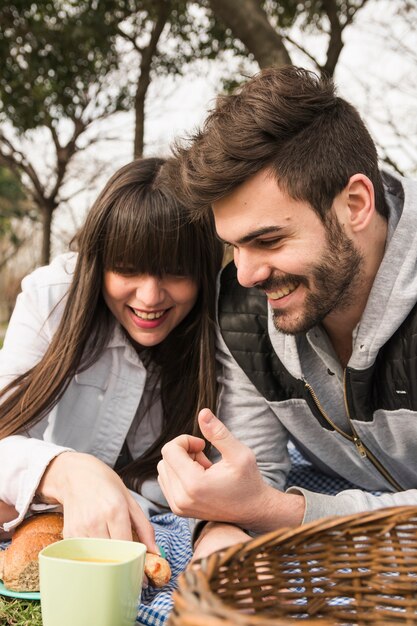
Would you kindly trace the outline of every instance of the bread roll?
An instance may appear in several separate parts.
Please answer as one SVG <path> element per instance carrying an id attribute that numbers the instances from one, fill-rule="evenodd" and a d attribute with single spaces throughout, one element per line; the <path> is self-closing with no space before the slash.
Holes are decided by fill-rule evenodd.
<path id="1" fill-rule="evenodd" d="M 168 561 L 160 556 L 150 553 L 146 553 L 144 571 L 152 586 L 159 588 L 165 586 L 169 581 L 171 577 L 171 570 Z"/>
<path id="2" fill-rule="evenodd" d="M 150 553 L 146 553 L 144 571 L 151 585 L 158 588 L 162 587 L 168 583 L 171 577 L 171 570 L 168 561 L 163 557 Z M 135 529 L 132 527 L 132 532 L 133 540 L 139 542 L 139 539 Z"/>
<path id="3" fill-rule="evenodd" d="M 0 552 L 0 577 L 3 581 L 5 587 L 13 591 L 39 591 L 39 571 L 38 554 L 44 547 L 62 539 L 63 525 L 63 515 L 59 513 L 41 513 L 26 519 L 22 524 L 18 526 L 13 535 L 12 542 L 6 550 Z M 156 587 L 162 587 L 168 582 L 171 576 L 171 572 L 168 562 L 163 558 L 147 552 L 145 562 L 145 573 L 152 585 Z M 133 532 L 134 540 L 138 541 L 137 534 Z"/>
<path id="4" fill-rule="evenodd" d="M 2 558 L 0 562 L 0 577 L 3 581 L 5 587 L 13 591 L 24 592 L 39 590 L 39 575 L 38 554 L 44 547 L 62 539 L 63 517 L 58 513 L 42 513 L 26 519 L 15 531 L 10 546 L 1 554 Z"/>

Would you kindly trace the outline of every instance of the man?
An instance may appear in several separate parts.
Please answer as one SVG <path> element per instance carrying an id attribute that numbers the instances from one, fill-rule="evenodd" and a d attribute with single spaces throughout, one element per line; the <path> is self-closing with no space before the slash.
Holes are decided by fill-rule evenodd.
<path id="1" fill-rule="evenodd" d="M 183 436 L 164 446 L 158 477 L 172 509 L 179 514 L 210 520 L 198 539 L 197 556 L 248 537 L 244 531 L 265 532 L 281 526 L 292 526 L 328 515 L 340 515 L 394 505 L 417 503 L 417 184 L 379 171 L 375 146 L 356 109 L 335 94 L 333 82 L 296 67 L 266 70 L 249 81 L 238 94 L 222 97 L 189 147 L 177 147 L 180 185 L 178 189 L 195 212 L 212 209 L 219 237 L 233 247 L 236 270 L 229 265 L 221 276 L 219 302 L 219 361 L 221 365 L 218 419 L 205 409 L 198 417 L 202 433 L 222 457 L 216 464 L 206 458 L 202 439 Z M 283 492 L 290 463 L 287 448 L 289 438 L 322 472 L 345 478 L 358 487 L 331 496 L 295 487 Z"/>

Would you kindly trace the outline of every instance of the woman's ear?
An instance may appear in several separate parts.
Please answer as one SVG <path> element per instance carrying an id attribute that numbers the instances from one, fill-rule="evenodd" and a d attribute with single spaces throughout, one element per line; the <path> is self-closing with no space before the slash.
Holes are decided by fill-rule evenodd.
<path id="1" fill-rule="evenodd" d="M 349 221 L 352 232 L 359 233 L 367 228 L 375 213 L 375 198 L 373 185 L 369 178 L 363 174 L 358 173 L 350 177 L 349 181 L 345 189 L 345 195 L 347 202 L 347 206 L 349 213 Z"/>

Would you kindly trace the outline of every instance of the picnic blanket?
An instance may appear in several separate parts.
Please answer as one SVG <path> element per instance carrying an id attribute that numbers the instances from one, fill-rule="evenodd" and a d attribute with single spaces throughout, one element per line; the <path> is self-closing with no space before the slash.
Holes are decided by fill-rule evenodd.
<path id="1" fill-rule="evenodd" d="M 157 543 L 163 548 L 172 570 L 172 577 L 170 583 L 162 589 L 156 589 L 150 586 L 143 590 L 138 610 L 137 623 L 149 626 L 163 626 L 166 622 L 173 605 L 172 594 L 177 585 L 177 578 L 189 563 L 192 554 L 191 543 L 191 533 L 188 521 L 169 512 L 169 514 L 151 516 L 151 521 L 155 529 Z M 325 475 L 314 469 L 292 445 L 290 451 L 292 462 L 292 468 L 287 479 L 287 487 L 297 485 L 313 491 L 330 494 L 335 494 L 344 489 L 355 487 L 346 480 Z M 0 549 L 7 547 L 8 541 L 0 544 Z"/>

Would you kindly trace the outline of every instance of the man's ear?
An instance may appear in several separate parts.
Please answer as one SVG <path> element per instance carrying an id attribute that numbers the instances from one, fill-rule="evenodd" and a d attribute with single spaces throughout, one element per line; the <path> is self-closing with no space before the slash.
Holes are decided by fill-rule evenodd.
<path id="1" fill-rule="evenodd" d="M 357 173 L 350 178 L 345 190 L 349 214 L 349 221 L 352 232 L 358 233 L 366 229 L 375 213 L 375 198 L 373 185 L 369 178 L 363 174 Z"/>

